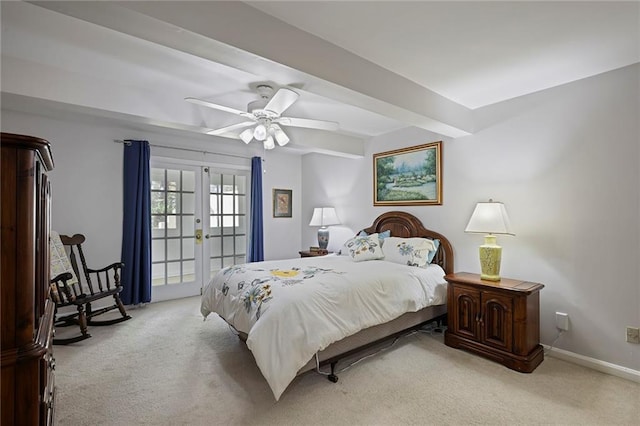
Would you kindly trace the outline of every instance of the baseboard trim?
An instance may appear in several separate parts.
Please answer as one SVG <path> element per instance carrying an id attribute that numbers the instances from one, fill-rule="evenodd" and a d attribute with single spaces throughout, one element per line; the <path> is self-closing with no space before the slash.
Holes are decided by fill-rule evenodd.
<path id="1" fill-rule="evenodd" d="M 545 354 L 566 361 L 580 365 L 608 374 L 635 382 L 640 383 L 640 371 L 592 358 L 588 357 L 564 350 L 556 348 L 551 348 L 547 345 L 543 345 L 545 349 Z"/>

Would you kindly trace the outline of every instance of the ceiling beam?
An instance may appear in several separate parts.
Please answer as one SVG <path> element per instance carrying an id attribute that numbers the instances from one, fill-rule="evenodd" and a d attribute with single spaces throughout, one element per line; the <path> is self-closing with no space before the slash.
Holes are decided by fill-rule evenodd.
<path id="1" fill-rule="evenodd" d="M 391 72 L 324 40 L 307 33 L 241 2 L 68 2 L 40 1 L 33 4 L 206 59 L 256 75 L 279 77 L 275 81 L 283 85 L 293 85 L 303 90 L 377 113 L 423 129 L 451 137 L 467 136 L 474 130 L 471 110 L 405 78 Z"/>

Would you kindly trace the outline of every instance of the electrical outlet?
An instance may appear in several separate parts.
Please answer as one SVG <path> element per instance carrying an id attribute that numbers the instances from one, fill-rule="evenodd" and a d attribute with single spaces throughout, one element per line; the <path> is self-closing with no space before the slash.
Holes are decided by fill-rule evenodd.
<path id="1" fill-rule="evenodd" d="M 627 326 L 626 329 L 626 341 L 630 343 L 633 343 L 640 344 L 640 329 L 636 327 Z"/>
<path id="2" fill-rule="evenodd" d="M 556 326 L 559 330 L 568 331 L 569 329 L 569 317 L 568 313 L 556 312 Z"/>

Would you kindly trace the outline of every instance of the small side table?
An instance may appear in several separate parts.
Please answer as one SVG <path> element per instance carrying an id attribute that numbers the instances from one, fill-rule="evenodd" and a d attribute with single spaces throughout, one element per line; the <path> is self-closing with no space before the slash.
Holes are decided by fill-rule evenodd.
<path id="1" fill-rule="evenodd" d="M 503 278 L 499 282 L 482 280 L 478 274 L 461 272 L 444 276 L 448 283 L 448 328 L 445 333 L 445 345 L 466 350 L 496 361 L 516 371 L 527 373 L 533 371 L 544 359 L 543 347 L 539 344 L 539 292 L 544 287 L 542 284 L 513 279 Z"/>
<path id="2" fill-rule="evenodd" d="M 299 254 L 301 258 L 308 257 L 313 257 L 324 256 L 334 252 L 324 251 L 316 251 L 302 250 L 304 251 L 299 251 Z"/>

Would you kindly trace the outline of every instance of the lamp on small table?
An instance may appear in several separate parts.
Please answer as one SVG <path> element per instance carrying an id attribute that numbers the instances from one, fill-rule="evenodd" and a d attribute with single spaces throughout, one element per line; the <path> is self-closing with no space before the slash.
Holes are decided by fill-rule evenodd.
<path id="1" fill-rule="evenodd" d="M 314 208 L 313 216 L 308 226 L 320 226 L 318 233 L 318 244 L 320 248 L 326 250 L 328 245 L 329 237 L 329 231 L 327 226 L 340 224 L 334 207 L 318 207 L 320 208 Z"/>
<path id="2" fill-rule="evenodd" d="M 500 202 L 495 202 L 490 199 L 489 202 L 480 202 L 476 205 L 465 231 L 469 233 L 480 233 L 485 234 L 485 239 L 484 244 L 480 246 L 479 250 L 481 269 L 481 279 L 492 281 L 500 281 L 500 273 L 502 247 L 496 243 L 497 238 L 494 234 L 516 235 L 511 232 L 509 219 L 504 204 Z"/>

